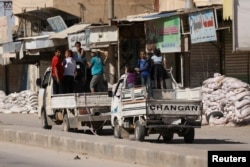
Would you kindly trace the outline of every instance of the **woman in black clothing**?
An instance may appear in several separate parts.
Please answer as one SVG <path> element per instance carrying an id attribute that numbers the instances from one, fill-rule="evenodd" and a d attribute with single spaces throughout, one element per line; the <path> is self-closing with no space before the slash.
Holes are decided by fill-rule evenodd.
<path id="1" fill-rule="evenodd" d="M 161 54 L 161 52 L 159 48 L 157 48 L 154 50 L 154 54 L 151 58 L 153 62 L 152 75 L 153 73 L 152 78 L 154 81 L 154 87 L 157 88 L 163 89 L 165 87 L 166 89 L 165 83 L 164 85 L 164 80 L 169 77 L 168 76 L 166 70 L 164 69 L 163 62 L 163 58 Z"/>

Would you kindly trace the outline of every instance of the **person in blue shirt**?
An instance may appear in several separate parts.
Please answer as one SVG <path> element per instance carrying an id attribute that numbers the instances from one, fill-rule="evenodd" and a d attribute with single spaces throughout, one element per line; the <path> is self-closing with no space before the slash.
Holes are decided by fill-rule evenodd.
<path id="1" fill-rule="evenodd" d="M 104 81 L 103 76 L 104 70 L 104 63 L 101 57 L 99 56 L 98 51 L 97 49 L 92 49 L 91 52 L 91 58 L 89 63 L 88 64 L 90 68 L 91 66 L 91 70 L 92 78 L 90 84 L 90 91 L 93 92 L 99 92 L 104 90 Z"/>
<path id="2" fill-rule="evenodd" d="M 139 72 L 140 72 L 141 78 L 141 82 L 142 86 L 146 86 L 146 89 L 148 93 L 150 99 L 151 97 L 152 99 L 153 93 L 152 95 L 151 83 L 150 70 L 151 60 L 146 57 L 146 52 L 142 50 L 141 52 L 140 50 L 140 59 L 138 61 L 138 68 L 135 69 Z"/>

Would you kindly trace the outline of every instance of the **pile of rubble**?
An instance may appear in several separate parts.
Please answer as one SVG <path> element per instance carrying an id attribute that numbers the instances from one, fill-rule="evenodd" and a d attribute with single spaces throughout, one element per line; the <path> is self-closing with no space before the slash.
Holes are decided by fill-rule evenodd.
<path id="1" fill-rule="evenodd" d="M 5 94 L 3 91 L 0 91 L 0 113 L 37 113 L 38 103 L 38 98 L 37 93 L 33 92 L 29 90 L 24 90 L 26 91 L 22 91 L 19 93 L 12 93 L 7 96 Z"/>
<path id="2" fill-rule="evenodd" d="M 203 113 L 205 115 L 209 125 L 233 125 L 250 124 L 250 85 L 238 79 L 230 77 L 226 77 L 220 74 L 216 73 L 213 78 L 208 79 L 203 82 L 202 91 Z"/>

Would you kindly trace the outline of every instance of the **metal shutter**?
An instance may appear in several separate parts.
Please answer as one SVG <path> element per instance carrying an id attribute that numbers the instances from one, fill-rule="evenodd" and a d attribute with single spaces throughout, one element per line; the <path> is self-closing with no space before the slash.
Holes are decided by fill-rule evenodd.
<path id="1" fill-rule="evenodd" d="M 250 83 L 250 68 L 249 70 L 250 62 L 250 58 L 249 53 L 232 53 L 232 31 L 225 31 L 225 75 L 229 77 L 234 77 L 239 79 L 245 82 Z"/>
<path id="2" fill-rule="evenodd" d="M 207 79 L 211 77 L 213 77 L 214 73 L 220 73 L 220 58 L 219 49 L 216 45 L 218 44 L 216 42 L 210 43 L 212 42 L 208 42 L 204 43 L 194 44 L 191 45 L 190 64 L 190 87 L 194 87 L 201 86 L 202 82 Z"/>

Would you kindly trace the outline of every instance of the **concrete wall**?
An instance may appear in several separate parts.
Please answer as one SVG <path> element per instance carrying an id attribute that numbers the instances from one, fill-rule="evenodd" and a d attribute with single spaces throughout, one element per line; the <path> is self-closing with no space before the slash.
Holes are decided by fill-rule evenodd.
<path id="1" fill-rule="evenodd" d="M 80 13 L 80 7 L 79 3 L 83 4 L 83 9 L 82 7 L 83 12 L 82 17 L 83 17 L 83 21 L 87 23 L 97 23 L 101 20 L 106 23 L 108 22 L 108 0 L 17 0 L 13 1 L 13 13 L 16 14 L 20 14 L 22 13 L 24 8 L 26 8 L 26 11 L 37 10 L 37 8 L 53 7 L 79 17 L 81 16 Z M 127 16 L 127 15 L 131 15 L 143 13 L 147 11 L 153 12 L 153 1 L 151 0 L 125 0 L 127 1 L 121 0 L 114 0 L 115 9 L 114 14 L 117 18 L 121 18 Z"/>
<path id="2" fill-rule="evenodd" d="M 193 1 L 196 7 L 207 6 L 218 4 L 221 5 L 223 4 L 223 0 L 159 0 L 159 11 L 169 11 L 174 10 L 181 9 L 185 8 L 186 2 L 191 1 L 189 2 Z"/>

